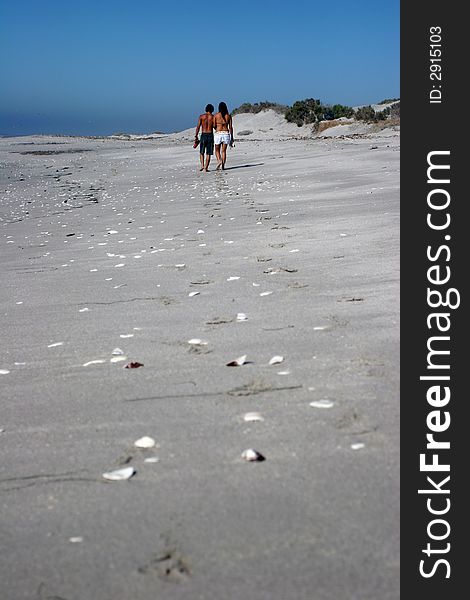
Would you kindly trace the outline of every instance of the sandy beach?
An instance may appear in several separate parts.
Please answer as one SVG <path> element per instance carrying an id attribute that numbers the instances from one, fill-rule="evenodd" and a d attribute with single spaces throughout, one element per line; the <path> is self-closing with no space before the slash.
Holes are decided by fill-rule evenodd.
<path id="1" fill-rule="evenodd" d="M 397 130 L 330 131 L 316 138 L 291 128 L 280 134 L 268 119 L 258 132 L 250 121 L 234 117 L 236 144 L 229 152 L 226 172 L 198 173 L 198 157 L 190 142 L 190 133 L 94 139 L 45 136 L 0 139 L 0 201 L 1 287 L 0 408 L 2 551 L 0 570 L 2 600 L 391 600 L 399 597 L 399 137 Z M 108 481 L 102 473 L 133 466 L 135 473 L 128 481 Z M 267 460 L 247 463 L 240 455 L 253 447 Z M 138 448 L 133 443 L 144 435 L 156 440 L 153 448 Z M 228 367 L 229 362 L 246 355 L 245 365 Z"/>

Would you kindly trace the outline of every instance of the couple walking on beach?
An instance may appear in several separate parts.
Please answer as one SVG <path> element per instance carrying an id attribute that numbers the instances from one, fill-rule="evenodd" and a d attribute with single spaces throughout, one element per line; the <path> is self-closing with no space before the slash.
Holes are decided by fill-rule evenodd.
<path id="1" fill-rule="evenodd" d="M 213 115 L 214 107 L 212 104 L 208 104 L 205 109 L 205 113 L 200 115 L 198 121 L 196 129 L 194 147 L 200 146 L 200 171 L 208 171 L 215 144 L 215 151 L 217 162 L 216 170 L 225 169 L 227 145 L 233 146 L 233 133 L 232 118 L 225 102 L 220 102 L 218 108 L 219 112 Z M 198 136 L 201 129 L 202 131 L 200 141 Z"/>

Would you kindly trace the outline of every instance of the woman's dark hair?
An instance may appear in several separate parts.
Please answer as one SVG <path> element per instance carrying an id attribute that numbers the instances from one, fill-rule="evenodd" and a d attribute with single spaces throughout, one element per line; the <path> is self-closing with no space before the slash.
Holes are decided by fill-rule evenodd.
<path id="1" fill-rule="evenodd" d="M 218 108 L 219 111 L 223 117 L 224 117 L 229 114 L 229 112 L 227 106 L 225 102 L 220 102 Z"/>
<path id="2" fill-rule="evenodd" d="M 208 112 L 212 113 L 214 110 L 214 106 L 212 104 L 208 104 L 205 109 L 206 112 Z"/>

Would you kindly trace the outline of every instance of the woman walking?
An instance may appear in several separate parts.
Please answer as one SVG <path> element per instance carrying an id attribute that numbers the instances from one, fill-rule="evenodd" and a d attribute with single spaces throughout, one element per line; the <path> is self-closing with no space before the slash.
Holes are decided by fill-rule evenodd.
<path id="1" fill-rule="evenodd" d="M 225 102 L 220 102 L 218 108 L 219 112 L 215 116 L 215 128 L 216 130 L 214 135 L 215 151 L 217 162 L 217 170 L 221 169 L 224 170 L 226 161 L 226 151 L 228 145 L 233 146 L 233 133 L 232 118 Z"/>

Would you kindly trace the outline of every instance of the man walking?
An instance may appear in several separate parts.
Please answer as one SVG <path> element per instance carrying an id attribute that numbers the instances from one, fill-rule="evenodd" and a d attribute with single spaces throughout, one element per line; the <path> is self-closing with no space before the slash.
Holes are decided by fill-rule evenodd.
<path id="1" fill-rule="evenodd" d="M 200 171 L 204 171 L 208 172 L 208 169 L 214 148 L 214 137 L 213 130 L 215 126 L 214 116 L 213 115 L 214 107 L 212 104 L 208 104 L 205 109 L 205 114 L 201 114 L 199 117 L 196 129 L 195 138 L 195 144 L 197 144 L 199 131 L 201 128 L 202 130 L 200 142 L 200 165 L 201 163 Z M 205 155 L 205 161 L 204 162 L 204 154 Z"/>

